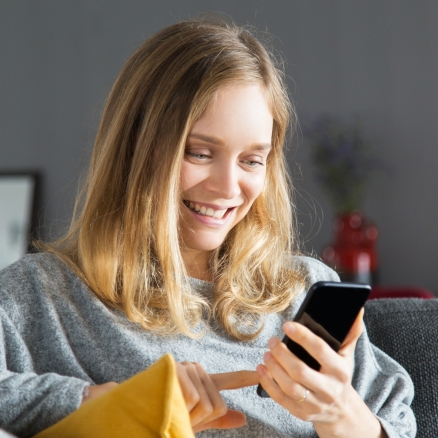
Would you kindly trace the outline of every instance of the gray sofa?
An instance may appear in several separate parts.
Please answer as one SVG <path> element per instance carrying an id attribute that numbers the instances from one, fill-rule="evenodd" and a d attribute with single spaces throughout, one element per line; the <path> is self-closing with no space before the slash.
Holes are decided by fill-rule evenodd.
<path id="1" fill-rule="evenodd" d="M 415 395 L 412 407 L 416 415 L 418 427 L 417 438 L 438 438 L 438 299 L 425 300 L 421 299 L 404 298 L 402 299 L 381 299 L 367 301 L 364 318 L 371 341 L 382 350 L 391 356 L 404 366 L 411 376 L 415 387 Z"/>

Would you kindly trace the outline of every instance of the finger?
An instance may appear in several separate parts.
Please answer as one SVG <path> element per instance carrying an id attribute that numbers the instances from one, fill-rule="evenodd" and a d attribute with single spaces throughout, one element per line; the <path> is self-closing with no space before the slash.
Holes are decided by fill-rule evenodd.
<path id="1" fill-rule="evenodd" d="M 273 355 L 269 352 L 266 352 L 264 356 L 264 360 L 266 368 L 269 373 L 276 383 L 286 395 L 290 397 L 294 400 L 298 400 L 302 398 L 302 394 L 306 392 L 307 388 L 293 379 L 277 361 Z"/>
<path id="2" fill-rule="evenodd" d="M 176 363 L 177 375 L 182 393 L 184 399 L 189 413 L 193 410 L 193 409 L 198 403 L 200 399 L 199 394 L 188 373 L 188 368 L 186 363 Z"/>
<path id="3" fill-rule="evenodd" d="M 222 417 L 227 413 L 228 409 L 222 397 L 210 377 L 203 368 L 200 364 L 194 364 L 197 374 L 202 384 L 208 398 L 209 404 L 205 410 L 203 411 L 205 416 L 199 424 L 205 424 Z"/>
<path id="4" fill-rule="evenodd" d="M 228 410 L 225 415 L 205 424 L 193 427 L 193 432 L 197 433 L 204 430 L 211 429 L 229 429 L 243 427 L 246 423 L 246 416 L 241 412 L 233 410 Z"/>
<path id="5" fill-rule="evenodd" d="M 311 390 L 312 391 L 318 391 L 319 388 L 324 385 L 325 377 L 319 372 L 311 368 L 304 362 L 296 356 L 287 348 L 286 344 L 282 342 L 277 338 L 271 338 L 269 342 L 270 352 L 277 363 L 284 371 L 288 377 L 302 386 Z M 282 378 L 282 375 L 278 368 L 275 368 L 276 375 L 272 376 L 277 383 L 277 377 L 281 380 L 283 389 L 287 388 L 288 382 L 286 377 Z M 290 393 L 293 399 L 293 389 L 290 391 L 286 390 L 285 392 L 289 394 Z M 331 350 L 331 354 L 337 354 L 327 346 Z"/>
<path id="6" fill-rule="evenodd" d="M 267 369 L 265 365 L 257 365 L 257 372 L 260 377 L 260 382 L 264 390 L 268 393 L 271 398 L 279 404 L 287 409 L 294 415 L 297 415 L 295 410 L 299 408 L 299 403 L 295 402 L 288 396 L 287 396 L 277 384 Z M 298 406 L 294 406 L 295 403 Z"/>
<path id="7" fill-rule="evenodd" d="M 321 338 L 313 333 L 306 327 L 301 324 L 294 322 L 288 322 L 283 325 L 283 329 L 288 337 L 303 347 L 314 359 L 318 361 L 321 366 L 321 372 L 327 371 L 331 372 L 339 368 L 339 355 Z"/>
<path id="8" fill-rule="evenodd" d="M 195 389 L 199 396 L 199 401 L 189 412 L 192 426 L 194 426 L 204 422 L 213 412 L 213 404 L 203 382 L 202 381 L 198 373 L 198 370 L 195 364 L 186 364 L 187 372 L 188 375 L 195 388 Z"/>
<path id="9" fill-rule="evenodd" d="M 344 357 L 353 355 L 357 341 L 363 332 L 364 328 L 363 323 L 364 308 L 362 308 L 355 320 L 341 348 L 338 353 Z"/>
<path id="10" fill-rule="evenodd" d="M 259 379 L 258 375 L 256 371 L 248 371 L 244 371 L 230 372 L 225 373 L 213 374 L 209 375 L 214 384 L 219 391 L 224 390 L 230 390 L 242 388 L 259 384 Z"/>

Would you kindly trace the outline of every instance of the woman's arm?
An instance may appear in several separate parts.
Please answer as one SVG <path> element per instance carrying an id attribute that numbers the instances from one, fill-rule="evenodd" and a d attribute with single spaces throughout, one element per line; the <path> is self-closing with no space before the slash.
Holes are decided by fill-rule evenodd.
<path id="1" fill-rule="evenodd" d="M 356 343 L 363 330 L 362 312 L 358 317 L 341 349 L 336 353 L 320 338 L 300 324 L 288 322 L 283 327 L 286 334 L 293 340 L 304 347 L 321 365 L 320 371 L 313 370 L 295 356 L 287 349 L 286 345 L 276 338 L 272 338 L 269 343 L 270 351 L 265 354 L 265 366 L 261 365 L 257 368 L 262 386 L 271 397 L 295 416 L 305 421 L 311 421 L 314 425 L 316 431 L 321 438 L 335 437 L 340 438 L 353 436 L 357 438 L 385 438 L 386 434 L 377 418 L 369 409 L 351 385 L 353 369 L 353 356 Z"/>
<path id="2" fill-rule="evenodd" d="M 188 362 L 176 363 L 176 373 L 183 397 L 187 408 L 194 433 L 209 429 L 228 429 L 241 427 L 246 424 L 246 416 L 241 412 L 228 409 L 219 391 L 236 389 L 259 384 L 259 377 L 255 371 L 243 371 L 215 374 L 207 374 L 200 364 Z M 109 392 L 119 385 L 113 382 L 89 387 L 87 393 L 83 398 L 82 405 L 100 396 Z"/>
<path id="3" fill-rule="evenodd" d="M 15 373 L 2 369 L 0 373 L 0 427 L 21 437 L 31 436 L 59 421 L 73 412 L 77 409 L 81 401 L 83 389 L 88 383 L 76 378 L 62 376 L 52 373 L 37 375 L 33 373 Z"/>
<path id="4" fill-rule="evenodd" d="M 31 370 L 33 365 L 30 361 L 21 363 L 22 372 L 15 372 L 17 356 L 25 357 L 26 346 L 19 335 L 15 335 L 16 329 L 8 316 L 0 306 L 0 429 L 4 429 L 21 437 L 31 436 L 59 421 L 77 409 L 81 402 L 83 390 L 89 383 L 78 378 L 64 376 L 54 373 L 46 373 L 38 375 L 34 372 L 26 372 L 26 368 Z M 42 350 L 41 355 L 46 354 Z"/>
<path id="5" fill-rule="evenodd" d="M 78 410 L 50 428 L 38 434 L 35 438 L 57 438 L 61 436 L 65 438 L 109 438 L 122 436 L 137 437 L 151 436 L 194 437 L 193 433 L 211 428 L 228 429 L 243 426 L 246 420 L 243 413 L 228 410 L 218 391 L 226 389 L 234 389 L 257 384 L 259 375 L 254 371 L 245 371 L 211 375 L 207 375 L 199 364 L 191 363 L 176 364 L 170 354 L 167 354 L 149 368 L 118 385 L 113 383 L 91 387 L 90 392 Z"/>

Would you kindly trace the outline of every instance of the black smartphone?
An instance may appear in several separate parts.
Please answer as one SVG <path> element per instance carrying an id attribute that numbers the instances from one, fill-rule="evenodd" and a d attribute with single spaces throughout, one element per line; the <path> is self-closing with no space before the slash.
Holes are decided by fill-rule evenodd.
<path id="1" fill-rule="evenodd" d="M 304 325 L 327 342 L 333 350 L 338 351 L 349 332 L 358 314 L 368 298 L 371 290 L 370 286 L 365 284 L 341 282 L 316 282 L 310 289 L 294 320 Z M 295 342 L 284 336 L 283 341 L 287 346 L 289 350 L 302 360 L 310 367 L 318 371 L 320 369 L 320 365 L 305 349 Z M 262 397 L 269 397 L 260 384 L 257 389 L 257 394 Z"/>

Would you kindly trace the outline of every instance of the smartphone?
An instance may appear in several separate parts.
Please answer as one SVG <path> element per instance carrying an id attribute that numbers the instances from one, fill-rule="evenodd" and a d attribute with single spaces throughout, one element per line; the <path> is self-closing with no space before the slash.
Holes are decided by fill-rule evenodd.
<path id="1" fill-rule="evenodd" d="M 327 342 L 333 350 L 338 351 L 350 330 L 358 314 L 368 298 L 371 290 L 369 285 L 357 283 L 337 282 L 316 282 L 310 289 L 294 320 L 304 325 Z M 305 349 L 295 342 L 285 336 L 283 341 L 291 352 L 313 369 L 319 371 L 320 365 Z M 257 394 L 262 397 L 269 397 L 260 384 L 257 389 Z"/>

